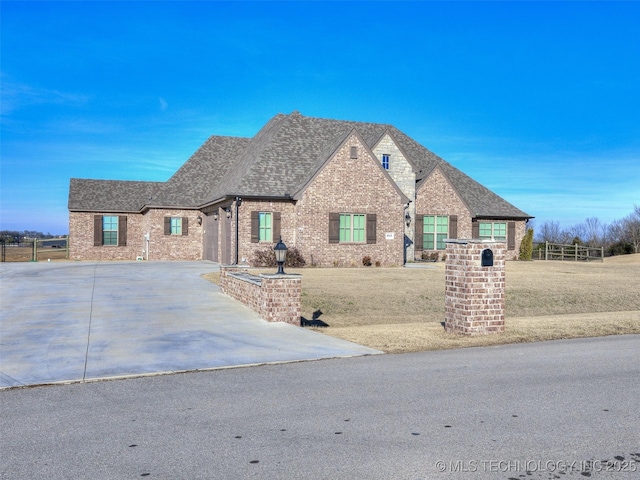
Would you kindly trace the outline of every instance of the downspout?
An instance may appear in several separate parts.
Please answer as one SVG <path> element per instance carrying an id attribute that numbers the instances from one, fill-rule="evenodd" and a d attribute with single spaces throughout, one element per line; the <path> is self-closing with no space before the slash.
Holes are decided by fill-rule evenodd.
<path id="1" fill-rule="evenodd" d="M 235 197 L 235 261 L 235 265 L 239 264 L 239 218 L 238 216 L 239 212 L 239 208 L 242 202 L 242 197 Z"/>

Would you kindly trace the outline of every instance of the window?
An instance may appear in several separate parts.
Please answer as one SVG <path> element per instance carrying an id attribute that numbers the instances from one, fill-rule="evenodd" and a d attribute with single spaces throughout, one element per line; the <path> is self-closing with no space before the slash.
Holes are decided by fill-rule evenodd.
<path id="1" fill-rule="evenodd" d="M 105 245 L 112 246 L 127 246 L 127 216 L 107 215 L 94 215 L 94 246 L 101 246 Z"/>
<path id="2" fill-rule="evenodd" d="M 164 217 L 164 235 L 175 235 L 188 236 L 188 217 Z"/>
<path id="3" fill-rule="evenodd" d="M 268 242 L 277 242 L 281 234 L 281 212 L 269 212 L 251 211 L 251 243 Z"/>
<path id="4" fill-rule="evenodd" d="M 351 214 L 329 213 L 328 238 L 329 244 L 350 243 L 357 243 L 376 244 L 377 240 L 377 214 L 373 213 L 365 214 Z"/>
<path id="5" fill-rule="evenodd" d="M 259 241 L 261 242 L 266 241 L 271 242 L 273 241 L 272 228 L 272 213 L 268 212 L 259 212 Z"/>
<path id="6" fill-rule="evenodd" d="M 448 216 L 443 216 L 425 215 L 423 218 L 423 250 L 446 250 L 446 245 L 444 241 L 448 237 L 449 229 L 449 220 Z"/>
<path id="7" fill-rule="evenodd" d="M 181 235 L 182 233 L 182 218 L 178 217 L 171 217 L 170 220 L 170 234 L 173 235 Z"/>
<path id="8" fill-rule="evenodd" d="M 382 157 L 382 165 L 385 170 L 388 170 L 389 168 L 389 160 L 390 156 L 387 154 L 383 154 Z"/>
<path id="9" fill-rule="evenodd" d="M 498 240 L 506 240 L 507 236 L 507 226 L 505 222 L 479 222 L 479 238 L 493 239 Z"/>
<path id="10" fill-rule="evenodd" d="M 340 214 L 339 226 L 339 243 L 365 243 L 365 214 Z"/>
<path id="11" fill-rule="evenodd" d="M 118 216 L 102 216 L 102 245 L 118 245 Z"/>

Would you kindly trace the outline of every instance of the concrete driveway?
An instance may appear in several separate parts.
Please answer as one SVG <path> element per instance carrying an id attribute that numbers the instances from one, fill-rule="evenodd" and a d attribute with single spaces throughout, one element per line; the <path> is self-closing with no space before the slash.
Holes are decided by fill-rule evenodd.
<path id="1" fill-rule="evenodd" d="M 218 270 L 218 265 L 210 262 L 40 262 L 36 263 L 5 263 L 0 266 L 0 388 L 61 382 L 71 382 L 114 377 L 132 376 L 276 362 L 284 362 L 382 353 L 372 349 L 283 323 L 269 323 L 259 318 L 255 312 L 220 292 L 217 286 L 202 278 L 202 274 Z"/>

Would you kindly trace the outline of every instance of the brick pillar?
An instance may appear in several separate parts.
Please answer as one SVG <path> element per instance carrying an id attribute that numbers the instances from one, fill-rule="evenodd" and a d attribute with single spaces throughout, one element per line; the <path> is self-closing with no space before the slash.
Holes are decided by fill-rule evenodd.
<path id="1" fill-rule="evenodd" d="M 286 274 L 282 275 L 274 274 L 261 274 L 261 299 L 262 309 L 261 316 L 266 320 L 272 322 L 284 322 L 300 326 L 301 310 L 302 276 L 294 274 Z"/>
<path id="2" fill-rule="evenodd" d="M 249 267 L 246 265 L 237 265 L 233 264 L 231 265 L 220 265 L 220 281 L 219 285 L 223 293 L 227 293 L 228 285 L 228 273 L 247 272 Z"/>
<path id="3" fill-rule="evenodd" d="M 469 240 L 457 239 L 455 240 L 446 240 L 445 295 L 445 328 L 446 332 L 470 335 L 478 335 L 503 332 L 505 323 L 504 311 L 505 307 L 505 265 L 506 243 L 475 239 Z M 483 267 L 483 251 L 487 254 L 485 263 Z"/>

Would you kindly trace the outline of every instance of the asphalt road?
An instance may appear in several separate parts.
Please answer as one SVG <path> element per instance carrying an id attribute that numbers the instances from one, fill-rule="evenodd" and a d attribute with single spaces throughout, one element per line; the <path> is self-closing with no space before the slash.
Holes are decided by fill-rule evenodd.
<path id="1" fill-rule="evenodd" d="M 346 358 L 78 384 L 0 390 L 1 412 L 0 475 L 2 479 L 122 479 L 145 478 L 172 479 L 508 479 L 603 478 L 621 480 L 640 478 L 640 335 L 636 335 L 409 354 Z"/>

